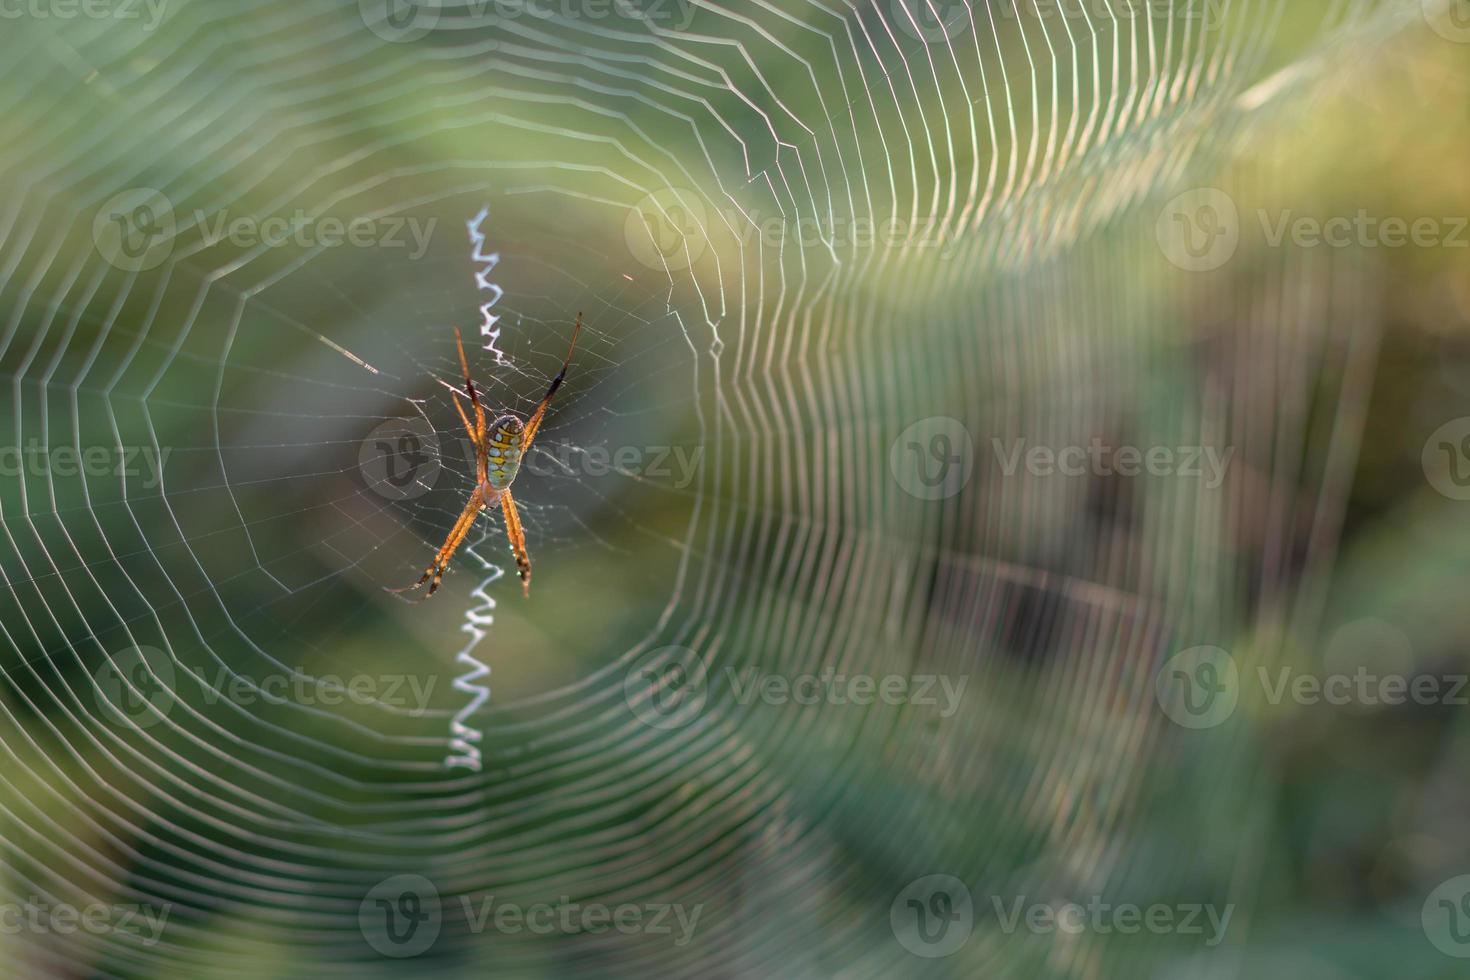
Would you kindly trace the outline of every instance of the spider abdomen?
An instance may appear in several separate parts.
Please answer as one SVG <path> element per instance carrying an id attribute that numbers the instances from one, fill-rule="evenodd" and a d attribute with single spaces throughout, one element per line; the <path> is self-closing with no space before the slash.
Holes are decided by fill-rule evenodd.
<path id="1" fill-rule="evenodd" d="M 493 489 L 500 490 L 509 487 L 517 475 L 523 452 L 522 446 L 524 423 L 516 416 L 503 416 L 495 421 L 489 431 L 487 444 L 488 482 Z"/>

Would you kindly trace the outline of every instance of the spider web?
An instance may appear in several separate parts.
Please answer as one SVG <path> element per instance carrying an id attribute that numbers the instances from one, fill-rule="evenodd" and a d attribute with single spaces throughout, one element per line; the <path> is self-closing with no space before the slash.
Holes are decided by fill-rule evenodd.
<path id="1" fill-rule="evenodd" d="M 1229 950 L 1196 967 L 1175 942 L 1014 934 L 982 925 L 951 956 L 926 960 L 897 939 L 890 906 L 909 881 L 938 872 L 966 883 L 981 921 L 993 895 L 1111 894 L 1144 867 L 1167 889 L 1248 910 L 1264 870 L 1246 806 L 1261 748 L 1245 736 L 1188 742 L 1157 711 L 1153 674 L 1177 648 L 1315 629 L 1377 341 L 1373 258 L 1277 251 L 1196 275 L 1161 254 L 1155 218 L 1179 192 L 1214 185 L 1242 204 L 1265 199 L 1275 170 L 1247 162 L 1265 137 L 1313 113 L 1342 62 L 1425 28 L 1417 5 L 1269 0 L 1068 3 L 422 4 L 414 11 L 309 0 L 247 5 L 170 2 L 160 22 L 24 19 L 7 30 L 3 290 L 8 442 L 47 462 L 6 477 L 2 491 L 4 882 L 11 899 L 167 908 L 164 931 L 0 936 L 25 976 L 386 976 L 402 962 L 364 922 L 382 882 L 413 874 L 433 884 L 436 938 L 413 963 L 447 975 L 648 974 L 1237 975 Z M 536 576 L 522 601 L 498 512 L 481 518 L 433 602 L 410 606 L 383 590 L 413 582 L 472 490 L 473 461 L 451 402 L 460 384 L 451 328 L 464 330 L 486 411 L 529 413 L 557 369 L 579 311 L 587 320 L 572 367 L 516 488 Z M 1140 445 L 1233 444 L 1241 455 L 1224 488 L 1001 478 L 992 444 L 1084 445 L 1099 432 Z M 968 678 L 959 711 L 749 706 L 730 678 L 828 672 Z M 645 931 L 484 928 L 469 913 L 494 902 L 666 903 L 701 911 L 691 941 Z M 902 432 L 948 418 L 972 438 L 973 477 L 936 495 L 904 476 Z M 1163 802 L 1213 827 L 1248 818 L 1238 834 L 1159 835 Z M 252 242 L 250 226 L 299 214 L 306 231 L 281 243 Z M 371 244 L 322 244 L 330 218 L 363 223 Z M 671 676 L 684 686 L 681 715 L 655 722 Z"/>

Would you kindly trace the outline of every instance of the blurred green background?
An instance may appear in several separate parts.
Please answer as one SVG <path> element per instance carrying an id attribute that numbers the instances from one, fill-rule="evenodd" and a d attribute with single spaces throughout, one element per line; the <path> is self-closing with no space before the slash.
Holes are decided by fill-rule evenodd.
<path id="1" fill-rule="evenodd" d="M 1 143 L 0 514 L 0 975 L 22 977 L 560 976 L 1459 977 L 1470 946 L 1463 633 L 1470 337 L 1470 14 L 1463 3 L 1296 0 L 829 5 L 657 3 L 96 3 L 32 0 L 2 11 L 6 139 Z M 498 513 L 480 518 L 433 601 L 414 605 L 383 590 L 414 581 L 473 490 L 473 459 L 455 409 L 457 326 L 486 406 L 528 415 L 558 368 L 579 311 L 586 323 L 566 382 L 515 487 L 536 574 L 529 601 L 519 594 Z M 1228 460 L 1221 478 L 1118 473 L 1116 451 L 1078 477 L 1005 460 L 1024 447 L 1213 448 Z M 1310 684 L 1359 674 L 1434 692 L 1396 705 L 1312 696 Z M 1119 905 L 1162 911 L 1163 925 L 1120 929 Z M 1073 930 L 1042 921 L 1073 905 L 1103 911 Z M 853 677 L 900 693 L 852 704 Z M 490 302 L 502 359 L 477 332 Z"/>

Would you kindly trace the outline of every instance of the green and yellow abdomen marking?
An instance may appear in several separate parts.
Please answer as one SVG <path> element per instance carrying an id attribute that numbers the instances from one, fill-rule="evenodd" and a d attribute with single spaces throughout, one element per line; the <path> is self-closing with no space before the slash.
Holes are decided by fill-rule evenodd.
<path id="1" fill-rule="evenodd" d="M 514 416 L 503 416 L 495 421 L 488 433 L 488 482 L 493 489 L 501 490 L 509 487 L 517 475 L 521 460 L 524 423 Z"/>

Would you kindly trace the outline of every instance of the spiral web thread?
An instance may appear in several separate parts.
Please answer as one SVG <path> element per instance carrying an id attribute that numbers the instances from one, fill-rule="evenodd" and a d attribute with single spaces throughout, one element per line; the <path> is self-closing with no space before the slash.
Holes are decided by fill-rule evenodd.
<path id="1" fill-rule="evenodd" d="M 475 589 L 471 596 L 481 603 L 465 610 L 465 622 L 461 628 L 470 638 L 462 649 L 456 653 L 455 662 L 465 667 L 467 671 L 453 679 L 453 688 L 468 696 L 468 701 L 451 717 L 449 750 L 445 763 L 448 768 L 462 767 L 477 771 L 481 768 L 481 757 L 478 745 L 484 735 L 471 721 L 490 698 L 490 687 L 478 681 L 490 674 L 490 667 L 473 657 L 473 650 L 485 637 L 494 620 L 495 601 L 486 589 L 503 575 L 503 568 L 483 563 L 492 574 Z M 475 276 L 476 288 L 493 292 L 493 297 L 479 308 L 483 319 L 480 334 L 485 340 L 484 349 L 493 353 L 497 364 L 506 364 L 504 353 L 496 346 L 501 332 L 496 325 L 499 318 L 490 312 L 504 292 L 487 278 L 499 260 L 499 253 L 484 254 L 485 235 L 481 229 L 489 211 L 487 205 L 466 223 L 472 247 L 471 261 L 480 267 Z"/>
<path id="2" fill-rule="evenodd" d="M 500 335 L 500 329 L 497 325 L 500 318 L 490 311 L 503 296 L 503 290 L 488 278 L 500 259 L 498 251 L 486 254 L 482 251 L 487 238 L 482 229 L 483 223 L 488 216 L 489 210 L 487 205 L 466 223 L 472 246 L 472 262 L 481 267 L 475 274 L 476 288 L 493 294 L 491 299 L 479 307 L 482 320 L 480 334 L 485 340 L 482 348 L 495 355 L 497 365 L 505 366 L 506 362 L 504 353 L 497 345 Z"/>

